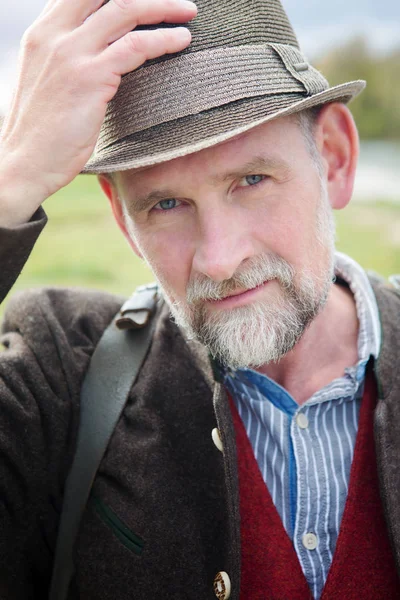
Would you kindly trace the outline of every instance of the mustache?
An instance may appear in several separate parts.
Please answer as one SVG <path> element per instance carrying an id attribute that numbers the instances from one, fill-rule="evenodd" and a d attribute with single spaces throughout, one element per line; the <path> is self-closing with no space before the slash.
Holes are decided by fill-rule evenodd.
<path id="1" fill-rule="evenodd" d="M 292 289 L 295 270 L 290 264 L 278 255 L 270 253 L 250 258 L 240 267 L 237 270 L 231 278 L 220 282 L 216 282 L 210 278 L 203 275 L 197 276 L 189 282 L 186 293 L 187 297 L 187 303 L 190 305 L 195 305 L 201 302 L 222 300 L 240 290 L 249 290 L 258 287 L 270 280 L 277 279 L 285 289 Z"/>

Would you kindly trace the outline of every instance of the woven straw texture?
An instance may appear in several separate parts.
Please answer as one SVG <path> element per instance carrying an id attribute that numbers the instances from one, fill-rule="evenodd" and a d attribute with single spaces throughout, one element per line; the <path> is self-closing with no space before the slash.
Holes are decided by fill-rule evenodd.
<path id="1" fill-rule="evenodd" d="M 182 52 L 149 61 L 140 69 L 125 76 L 114 99 L 110 102 L 94 154 L 83 171 L 87 173 L 111 172 L 156 164 L 212 146 L 280 115 L 289 114 L 324 103 L 335 101 L 348 102 L 364 88 L 364 82 L 353 82 L 332 88 L 321 74 L 310 65 L 300 51 L 296 37 L 279 0 L 197 0 L 199 15 L 188 25 L 193 35 L 192 44 Z"/>
<path id="2" fill-rule="evenodd" d="M 295 33 L 279 0 L 195 0 L 199 15 L 192 21 L 187 24 L 192 34 L 192 42 L 189 47 L 182 51 L 178 55 L 190 54 L 205 50 L 246 45 L 277 43 L 288 44 L 299 49 L 299 45 Z M 170 60 L 176 55 L 171 54 L 147 62 L 145 66 Z M 152 29 L 160 27 L 174 27 L 173 23 L 154 26 L 140 26 L 136 29 Z"/>

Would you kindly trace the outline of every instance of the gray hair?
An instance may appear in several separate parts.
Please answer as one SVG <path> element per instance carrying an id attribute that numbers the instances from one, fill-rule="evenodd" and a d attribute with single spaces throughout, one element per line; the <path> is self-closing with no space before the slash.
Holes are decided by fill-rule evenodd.
<path id="1" fill-rule="evenodd" d="M 322 105 L 301 111 L 294 115 L 295 119 L 303 134 L 310 155 L 321 177 L 323 174 L 323 169 L 321 155 L 317 147 L 315 136 L 318 118 L 323 107 Z"/>

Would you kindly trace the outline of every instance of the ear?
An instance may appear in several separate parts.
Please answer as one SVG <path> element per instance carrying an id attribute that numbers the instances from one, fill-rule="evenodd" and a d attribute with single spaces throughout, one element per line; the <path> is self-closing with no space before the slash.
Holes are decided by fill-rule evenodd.
<path id="1" fill-rule="evenodd" d="M 126 226 L 122 205 L 122 200 L 120 199 L 116 183 L 105 174 L 101 174 L 97 176 L 99 184 L 110 203 L 113 214 L 118 226 L 120 229 L 135 253 L 138 257 L 143 258 L 143 257 L 137 246 L 130 236 Z"/>
<path id="2" fill-rule="evenodd" d="M 316 141 L 325 165 L 329 197 L 332 208 L 341 209 L 347 205 L 352 196 L 359 152 L 359 141 L 358 132 L 351 113 L 343 103 L 331 103 L 322 108 L 317 120 L 316 135 Z"/>

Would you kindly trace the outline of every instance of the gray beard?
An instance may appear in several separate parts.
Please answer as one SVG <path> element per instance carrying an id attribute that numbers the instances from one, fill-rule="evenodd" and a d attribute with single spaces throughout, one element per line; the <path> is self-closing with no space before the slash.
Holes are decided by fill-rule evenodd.
<path id="1" fill-rule="evenodd" d="M 317 292 L 314 279 L 303 274 L 300 285 L 296 286 L 293 282 L 281 281 L 280 272 L 275 271 L 275 277 L 264 277 L 263 281 L 253 286 L 248 286 L 248 290 L 270 279 L 276 279 L 280 285 L 279 295 L 274 294 L 272 299 L 257 302 L 238 308 L 209 312 L 204 301 L 189 305 L 186 311 L 180 304 L 171 304 L 171 309 L 174 319 L 181 328 L 185 330 L 188 336 L 201 342 L 208 348 L 212 355 L 222 363 L 233 368 L 250 367 L 256 368 L 271 362 L 276 362 L 289 352 L 299 340 L 307 327 L 326 303 L 332 280 L 331 275 L 327 276 L 324 287 Z M 283 259 L 279 259 L 283 268 L 288 271 L 290 265 L 284 265 Z M 277 256 L 272 262 L 276 264 Z"/>

